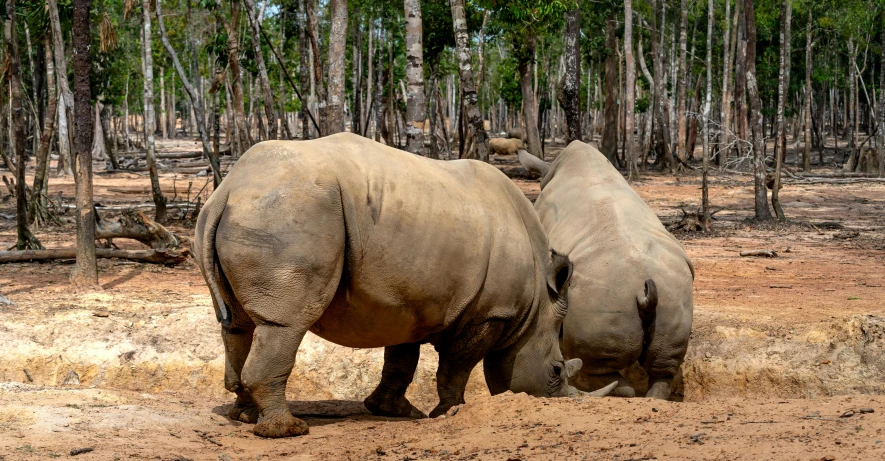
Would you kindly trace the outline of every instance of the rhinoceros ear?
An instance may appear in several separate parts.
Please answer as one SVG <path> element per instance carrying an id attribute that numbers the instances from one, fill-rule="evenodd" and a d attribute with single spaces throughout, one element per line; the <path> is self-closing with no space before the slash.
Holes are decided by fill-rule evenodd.
<path id="1" fill-rule="evenodd" d="M 572 274 L 573 269 L 573 265 L 567 256 L 558 253 L 554 250 L 551 250 L 552 257 L 550 266 L 548 270 L 547 279 L 548 286 L 552 291 L 558 295 L 564 291 L 568 284 Z"/>
<path id="2" fill-rule="evenodd" d="M 571 359 L 565 362 L 566 370 L 566 374 L 567 378 L 572 378 L 581 368 L 583 364 L 581 359 L 575 358 L 576 359 Z"/>

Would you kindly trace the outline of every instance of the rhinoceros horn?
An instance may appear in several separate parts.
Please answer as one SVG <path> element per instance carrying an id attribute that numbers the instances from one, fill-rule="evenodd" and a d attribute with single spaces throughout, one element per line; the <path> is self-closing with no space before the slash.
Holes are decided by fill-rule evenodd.
<path id="1" fill-rule="evenodd" d="M 518 150 L 518 159 L 523 168 L 528 171 L 534 173 L 539 174 L 542 179 L 547 175 L 552 165 L 522 149 Z"/>
<path id="2" fill-rule="evenodd" d="M 616 380 L 610 384 L 604 387 L 592 392 L 587 392 L 581 391 L 569 385 L 569 397 L 576 398 L 593 398 L 604 397 L 611 393 L 613 389 L 617 386 L 618 382 Z"/>

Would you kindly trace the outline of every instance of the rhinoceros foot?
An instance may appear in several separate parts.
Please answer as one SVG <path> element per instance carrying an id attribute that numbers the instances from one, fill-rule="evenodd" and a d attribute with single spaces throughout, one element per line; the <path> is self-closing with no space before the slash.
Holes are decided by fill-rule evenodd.
<path id="1" fill-rule="evenodd" d="M 280 410 L 266 410 L 262 412 L 253 431 L 255 435 L 268 438 L 278 438 L 305 435 L 309 433 L 309 428 L 306 422 L 291 415 L 288 409 Z"/>
<path id="2" fill-rule="evenodd" d="M 426 418 L 427 416 L 415 407 L 403 396 L 396 397 L 379 393 L 377 390 L 364 400 L 364 404 L 371 413 L 377 416 L 415 418 Z"/>
<path id="3" fill-rule="evenodd" d="M 228 413 L 228 417 L 233 420 L 234 420 L 249 424 L 254 424 L 258 422 L 259 418 L 259 411 L 257 405 L 252 401 L 244 401 L 238 397 Z"/>

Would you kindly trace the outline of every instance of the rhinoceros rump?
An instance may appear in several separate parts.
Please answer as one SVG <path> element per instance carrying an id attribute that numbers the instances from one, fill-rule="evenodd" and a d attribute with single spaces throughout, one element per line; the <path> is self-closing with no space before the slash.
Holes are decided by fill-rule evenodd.
<path id="1" fill-rule="evenodd" d="M 563 325 L 562 350 L 566 357 L 582 358 L 584 366 L 572 381 L 579 388 L 590 388 L 594 383 L 619 381 L 613 395 L 633 396 L 636 392 L 618 372 L 638 361 L 649 374 L 649 390 L 645 396 L 666 399 L 670 394 L 672 381 L 684 358 L 691 329 L 693 306 L 692 288 L 694 272 L 692 264 L 681 246 L 621 175 L 598 150 L 576 140 L 559 154 L 552 166 L 535 162 L 529 165 L 543 174 L 542 191 L 535 204 L 551 245 L 567 254 L 574 264 L 574 272 L 567 296 L 569 309 Z"/>
<path id="2" fill-rule="evenodd" d="M 438 387 L 440 402 L 430 415 L 435 417 L 462 402 L 469 373 L 483 358 L 487 387 L 494 394 L 510 390 L 540 396 L 561 396 L 577 392 L 566 381 L 580 366 L 580 360 L 564 362 L 557 338 L 566 308 L 565 297 L 572 266 L 567 258 L 551 252 L 536 213 L 518 188 L 496 168 L 477 161 L 433 161 L 346 133 L 306 142 L 270 141 L 253 146 L 237 163 L 200 212 L 196 228 L 195 252 L 214 302 L 226 350 L 225 387 L 238 395 L 230 418 L 257 424 L 253 431 L 260 436 L 280 437 L 307 433 L 307 424 L 289 414 L 284 392 L 301 340 L 308 330 L 332 342 L 353 348 L 386 347 L 381 383 L 364 403 L 374 414 L 392 416 L 423 416 L 404 396 L 416 368 L 420 343 L 433 343 L 439 352 Z"/>

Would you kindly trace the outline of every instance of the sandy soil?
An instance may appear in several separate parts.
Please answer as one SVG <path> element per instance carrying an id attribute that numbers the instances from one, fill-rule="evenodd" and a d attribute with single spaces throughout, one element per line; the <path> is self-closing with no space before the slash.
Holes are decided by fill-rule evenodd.
<path id="1" fill-rule="evenodd" d="M 885 382 L 885 220 L 885 184 L 788 184 L 781 194 L 789 225 L 757 226 L 747 220 L 753 214 L 751 177 L 724 173 L 714 175 L 710 195 L 715 206 L 722 207 L 714 234 L 677 234 L 695 264 L 695 326 L 678 397 L 686 402 L 651 402 L 640 399 L 544 400 L 512 395 L 489 397 L 480 382 L 473 383 L 468 403 L 454 416 L 436 420 L 391 421 L 366 415 L 359 392 L 374 385 L 374 375 L 361 365 L 334 364 L 297 371 L 309 385 L 289 389 L 294 413 L 308 416 L 312 434 L 295 440 L 267 441 L 252 436 L 249 427 L 223 418 L 229 399 L 220 379 L 220 342 L 211 315 L 211 304 L 197 267 L 191 262 L 172 268 L 108 260 L 99 261 L 101 292 L 72 294 L 67 283 L 69 262 L 0 265 L 0 292 L 16 303 L 0 307 L 0 383 L 0 439 L 0 460 L 67 456 L 72 448 L 95 447 L 95 451 L 77 456 L 86 459 L 142 457 L 161 459 L 465 459 L 795 459 L 885 459 L 882 441 Z M 635 186 L 665 223 L 675 221 L 699 203 L 699 176 L 689 173 L 676 178 L 651 172 Z M 96 200 L 106 205 L 148 203 L 146 176 L 134 174 L 96 174 Z M 191 201 L 208 180 L 206 176 L 163 173 L 162 189 L 182 202 L 191 183 Z M 73 247 L 71 211 L 62 225 L 39 229 L 37 235 L 47 247 Z M 0 248 L 14 243 L 14 202 L 0 191 Z M 513 158 L 492 159 L 533 199 L 538 193 L 538 182 L 519 177 Z M 425 409 L 433 406 L 432 368 L 416 378 L 424 387 L 409 392 L 416 404 Z M 50 196 L 62 191 L 64 203 L 72 204 L 73 180 L 51 178 Z M 740 258 L 740 250 L 777 249 L 780 258 Z M 171 229 L 188 237 L 192 232 L 186 220 L 173 222 Z M 168 147 L 169 151 L 191 149 L 188 142 Z M 120 247 L 139 248 L 139 243 L 119 241 Z M 838 417 L 851 408 L 855 416 Z M 859 414 L 867 406 L 876 412 Z"/>

